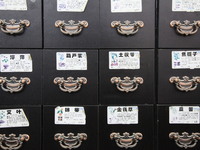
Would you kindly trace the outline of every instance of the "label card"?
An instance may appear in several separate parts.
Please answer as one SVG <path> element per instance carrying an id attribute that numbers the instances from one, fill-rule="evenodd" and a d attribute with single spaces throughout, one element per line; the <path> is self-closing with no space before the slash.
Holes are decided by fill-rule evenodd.
<path id="1" fill-rule="evenodd" d="M 200 124 L 200 107 L 198 106 L 173 106 L 169 107 L 169 124 Z"/>
<path id="2" fill-rule="evenodd" d="M 109 69 L 140 69 L 140 52 L 138 51 L 113 51 L 109 52 Z"/>
<path id="3" fill-rule="evenodd" d="M 172 11 L 179 12 L 183 11 L 186 12 L 191 12 L 200 11 L 200 0 L 172 0 Z"/>
<path id="4" fill-rule="evenodd" d="M 57 11 L 60 12 L 84 12 L 85 9 L 88 2 L 88 0 L 57 0 Z"/>
<path id="5" fill-rule="evenodd" d="M 172 51 L 172 69 L 196 69 L 200 68 L 200 51 Z"/>
<path id="6" fill-rule="evenodd" d="M 138 107 L 136 106 L 111 106 L 107 107 L 107 124 L 138 124 Z"/>
<path id="7" fill-rule="evenodd" d="M 20 127 L 27 127 L 29 126 L 29 122 L 23 110 L 24 109 L 4 109 L 0 110 L 0 128 L 5 128 Z"/>
<path id="8" fill-rule="evenodd" d="M 84 107 L 61 107 L 59 106 L 55 108 L 55 124 L 70 125 L 85 125 L 86 123 L 86 116 L 85 112 Z"/>
<path id="9" fill-rule="evenodd" d="M 111 0 L 111 12 L 114 13 L 130 12 L 142 12 L 142 0 Z"/>
<path id="10" fill-rule="evenodd" d="M 27 4 L 26 0 L 0 0 L 0 10 L 15 10 L 26 11 L 27 9 Z"/>
<path id="11" fill-rule="evenodd" d="M 0 54 L 0 72 L 32 72 L 33 68 L 31 55 L 29 54 Z"/>
<path id="12" fill-rule="evenodd" d="M 57 52 L 56 55 L 57 66 L 57 70 L 87 70 L 87 56 L 86 52 Z"/>

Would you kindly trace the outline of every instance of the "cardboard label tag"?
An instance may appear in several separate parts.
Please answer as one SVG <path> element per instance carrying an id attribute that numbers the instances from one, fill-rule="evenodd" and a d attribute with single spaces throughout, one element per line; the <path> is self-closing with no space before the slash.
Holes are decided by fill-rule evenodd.
<path id="1" fill-rule="evenodd" d="M 184 12 L 191 12 L 200 11 L 200 0 L 172 0 L 172 11 L 179 12 L 183 11 Z"/>
<path id="2" fill-rule="evenodd" d="M 88 0 L 57 0 L 57 11 L 60 12 L 84 12 L 85 9 L 88 2 Z"/>
<path id="3" fill-rule="evenodd" d="M 142 12 L 142 0 L 111 0 L 111 12 L 114 13 L 118 13 L 133 12 Z"/>
<path id="4" fill-rule="evenodd" d="M 169 124 L 199 124 L 200 122 L 200 107 L 198 106 L 172 106 L 170 107 L 169 108 Z"/>
<path id="5" fill-rule="evenodd" d="M 0 128 L 6 128 L 21 127 L 27 127 L 29 126 L 29 122 L 23 110 L 24 109 L 19 108 L 21 109 L 4 109 L 0 110 Z"/>
<path id="6" fill-rule="evenodd" d="M 58 124 L 69 125 L 85 125 L 86 123 L 86 116 L 85 112 L 84 107 L 71 107 L 65 106 L 67 107 L 61 107 L 59 106 L 55 108 L 55 124 L 60 125 Z"/>
<path id="7" fill-rule="evenodd" d="M 138 51 L 113 51 L 109 52 L 109 69 L 140 69 L 140 52 Z"/>
<path id="8" fill-rule="evenodd" d="M 26 11 L 27 9 L 27 4 L 26 0 L 0 0 L 0 10 L 13 10 Z"/>
<path id="9" fill-rule="evenodd" d="M 0 54 L 0 72 L 32 72 L 33 70 L 32 59 L 30 54 Z"/>
<path id="10" fill-rule="evenodd" d="M 87 70 L 87 56 L 86 52 L 57 52 L 56 55 L 57 64 L 57 68 L 55 69 L 60 70 Z"/>
<path id="11" fill-rule="evenodd" d="M 136 106 L 111 106 L 107 107 L 107 124 L 138 124 L 138 107 Z"/>
<path id="12" fill-rule="evenodd" d="M 172 69 L 199 69 L 200 67 L 200 51 L 172 51 Z"/>

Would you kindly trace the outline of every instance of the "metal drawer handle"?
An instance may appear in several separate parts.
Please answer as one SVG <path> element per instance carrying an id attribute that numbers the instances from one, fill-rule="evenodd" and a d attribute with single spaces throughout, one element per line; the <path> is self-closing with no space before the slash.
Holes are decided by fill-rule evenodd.
<path id="1" fill-rule="evenodd" d="M 174 139 L 176 144 L 178 147 L 188 149 L 186 148 L 191 148 L 195 147 L 198 141 L 199 139 L 200 141 L 200 133 L 192 133 L 190 136 L 189 133 L 185 132 L 181 133 L 183 134 L 181 135 L 180 136 L 178 132 L 172 132 L 169 134 L 169 137 L 170 139 Z"/>
<path id="2" fill-rule="evenodd" d="M 79 91 L 82 85 L 82 84 L 86 84 L 87 82 L 87 78 L 83 77 L 77 77 L 77 78 L 75 81 L 73 77 L 69 77 L 65 80 L 64 81 L 64 77 L 56 77 L 54 80 L 54 84 L 58 85 L 56 84 L 58 84 L 61 91 L 71 93 L 71 92 L 75 92 Z"/>
<path id="3" fill-rule="evenodd" d="M 66 137 L 64 134 L 65 133 L 58 133 L 54 135 L 54 139 L 55 141 L 59 141 L 59 143 L 62 148 L 72 150 L 70 149 L 75 149 L 81 146 L 81 144 L 83 140 L 87 140 L 87 134 L 85 133 L 77 133 L 77 136 L 74 136 L 74 133 L 68 133 Z"/>
<path id="4" fill-rule="evenodd" d="M 138 140 L 142 140 L 143 136 L 141 133 L 134 133 L 131 135 L 128 133 L 126 132 L 125 131 L 121 137 L 120 133 L 116 133 L 114 132 L 110 134 L 110 139 L 112 140 L 114 139 L 118 147 L 128 149 L 128 148 L 132 148 L 136 146 L 138 142 Z"/>
<path id="5" fill-rule="evenodd" d="M 125 79 L 123 80 L 122 81 L 120 77 L 112 77 L 111 79 L 111 83 L 116 84 L 118 90 L 121 91 L 125 92 L 129 93 L 127 92 L 132 92 L 138 89 L 139 84 L 143 84 L 144 81 L 143 78 L 139 77 L 134 77 L 132 81 L 131 78 L 127 76 L 123 78 Z"/>
<path id="6" fill-rule="evenodd" d="M 25 27 L 29 27 L 30 25 L 30 21 L 26 20 L 21 20 L 18 22 L 14 19 L 9 20 L 9 22 L 6 22 L 5 18 L 4 20 L 2 20 L 0 18 L 0 25 L 1 29 L 4 33 L 11 34 L 19 34 L 23 32 Z"/>
<path id="7" fill-rule="evenodd" d="M 15 134 L 9 134 L 9 135 L 7 138 L 5 134 L 0 134 L 0 147 L 4 150 L 17 150 L 22 147 L 23 142 L 25 141 L 29 141 L 30 137 L 28 134 L 19 134 L 19 135 L 17 138 Z"/>
<path id="8" fill-rule="evenodd" d="M 8 92 L 12 93 L 14 92 L 18 92 L 22 91 L 23 88 L 26 83 L 27 85 L 30 84 L 31 81 L 30 78 L 26 77 L 21 77 L 20 80 L 17 80 L 17 77 L 13 77 L 15 76 L 11 77 L 10 76 L 10 80 L 7 79 L 7 77 L 0 77 L 0 83 L 2 90 Z"/>
<path id="9" fill-rule="evenodd" d="M 123 35 L 132 35 L 137 33 L 139 29 L 140 28 L 144 27 L 144 22 L 142 21 L 134 21 L 134 23 L 131 23 L 131 21 L 127 20 L 123 22 L 125 23 L 124 24 L 119 21 L 115 21 L 111 22 L 111 27 L 113 28 L 117 28 L 118 33 L 122 34 Z"/>
<path id="10" fill-rule="evenodd" d="M 85 28 L 88 27 L 88 22 L 86 21 L 78 21 L 78 23 L 74 23 L 76 22 L 73 20 L 69 20 L 67 25 L 67 22 L 66 24 L 64 20 L 57 20 L 55 23 L 55 27 L 61 28 L 60 29 L 60 31 L 65 34 L 70 35 L 76 35 L 80 33 L 83 29 L 85 26 Z"/>
<path id="11" fill-rule="evenodd" d="M 200 20 L 196 21 L 192 22 L 194 23 L 190 23 L 190 21 L 186 20 L 182 22 L 184 23 L 179 22 L 181 21 L 174 20 L 170 22 L 170 27 L 175 27 L 177 32 L 182 35 L 190 35 L 195 34 L 198 30 L 200 26 Z"/>
<path id="12" fill-rule="evenodd" d="M 181 79 L 177 76 L 178 77 L 172 76 L 169 80 L 170 83 L 175 83 L 177 89 L 181 91 L 187 91 L 185 92 L 192 91 L 193 91 L 197 88 L 198 84 L 199 82 L 200 84 L 200 76 L 194 77 L 191 79 L 190 80 L 188 76 L 183 76 L 183 79 Z"/>

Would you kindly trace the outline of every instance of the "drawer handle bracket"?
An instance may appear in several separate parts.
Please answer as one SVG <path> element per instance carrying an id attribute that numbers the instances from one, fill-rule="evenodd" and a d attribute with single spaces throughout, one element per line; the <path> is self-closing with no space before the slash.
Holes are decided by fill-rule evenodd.
<path id="1" fill-rule="evenodd" d="M 22 147 L 23 142 L 25 141 L 29 141 L 30 138 L 29 135 L 25 134 L 19 134 L 19 135 L 17 138 L 15 134 L 9 134 L 9 135 L 7 138 L 5 134 L 0 134 L 0 147 L 4 150 L 17 150 Z"/>
<path id="2" fill-rule="evenodd" d="M 123 78 L 125 79 L 123 80 L 122 81 L 120 77 L 113 77 L 111 78 L 111 82 L 112 84 L 116 84 L 118 90 L 124 92 L 128 92 L 126 93 L 131 92 L 132 92 L 138 89 L 139 84 L 143 84 L 144 81 L 143 78 L 139 77 L 134 77 L 132 81 L 131 78 L 127 76 Z"/>
<path id="3" fill-rule="evenodd" d="M 12 93 L 15 92 L 19 92 L 23 90 L 25 84 L 28 84 L 26 85 L 30 84 L 31 81 L 30 78 L 26 77 L 21 77 L 20 80 L 17 80 L 17 77 L 13 77 L 15 76 L 11 77 L 10 76 L 10 80 L 7 79 L 7 77 L 0 77 L 0 84 L 3 91 Z"/>
<path id="4" fill-rule="evenodd" d="M 73 20 L 69 20 L 67 25 L 67 22 L 66 24 L 64 20 L 57 20 L 55 23 L 55 27 L 60 28 L 60 30 L 63 34 L 70 35 L 70 36 L 80 34 L 83 29 L 84 28 L 88 27 L 88 22 L 84 20 L 85 21 L 78 21 L 78 23 L 74 23 L 76 22 Z"/>
<path id="5" fill-rule="evenodd" d="M 68 133 L 66 137 L 64 134 L 65 133 L 58 133 L 54 135 L 54 139 L 55 141 L 59 141 L 59 143 L 62 148 L 72 150 L 70 149 L 75 149 L 81 146 L 81 144 L 83 140 L 87 140 L 87 134 L 85 133 L 77 133 L 77 136 L 74 135 L 74 133 Z"/>
<path id="6" fill-rule="evenodd" d="M 110 134 L 110 138 L 111 140 L 115 140 L 116 143 L 118 147 L 128 149 L 128 148 L 132 148 L 136 146 L 139 140 L 142 140 L 143 136 L 142 133 L 133 133 L 131 136 L 129 133 L 125 132 L 124 131 L 123 135 L 120 135 L 120 133 L 116 133 L 114 132 Z"/>
<path id="7" fill-rule="evenodd" d="M 87 82 L 87 78 L 83 77 L 77 77 L 77 78 L 75 81 L 73 77 L 68 77 L 65 81 L 64 77 L 56 77 L 54 80 L 54 84 L 58 85 L 61 91 L 70 93 L 72 92 L 76 92 L 80 90 L 82 85 L 82 84 L 86 84 Z"/>
<path id="8" fill-rule="evenodd" d="M 199 82 L 200 84 L 200 76 L 194 77 L 191 79 L 190 80 L 188 76 L 183 76 L 183 79 L 181 79 L 177 76 L 178 77 L 172 76 L 169 80 L 170 83 L 174 83 L 176 86 L 176 87 L 178 90 L 187 92 L 189 91 L 193 91 L 197 88 L 198 84 Z"/>
<path id="9" fill-rule="evenodd" d="M 174 20 L 170 22 L 170 27 L 173 27 L 171 28 L 175 27 L 177 32 L 182 35 L 187 35 L 185 36 L 190 35 L 191 35 L 195 34 L 198 30 L 200 26 L 200 20 L 196 21 L 195 21 L 192 23 L 191 24 L 189 20 L 182 21 L 184 22 L 182 24 L 181 22 L 177 20 Z"/>
<path id="10" fill-rule="evenodd" d="M 175 142 L 178 147 L 186 149 L 188 148 L 192 148 L 195 147 L 198 141 L 199 139 L 200 141 L 200 133 L 192 133 L 190 136 L 189 133 L 185 132 L 181 133 L 183 134 L 181 135 L 180 136 L 178 132 L 172 132 L 169 134 L 169 138 L 172 139 L 174 139 Z"/>
<path id="11" fill-rule="evenodd" d="M 118 33 L 124 35 L 128 35 L 126 36 L 130 35 L 134 35 L 135 34 L 140 30 L 138 29 L 144 27 L 144 22 L 142 21 L 134 21 L 134 23 L 131 23 L 131 21 L 127 20 L 123 22 L 125 23 L 124 24 L 122 23 L 120 22 L 122 21 L 115 21 L 111 22 L 111 26 L 112 28 L 116 28 Z"/>
<path id="12" fill-rule="evenodd" d="M 30 25 L 30 21 L 26 20 L 21 20 L 18 22 L 14 19 L 9 20 L 9 22 L 6 22 L 5 18 L 4 20 L 1 20 L 0 18 L 0 25 L 2 32 L 9 34 L 19 34 L 23 32 L 25 27 L 29 27 Z"/>

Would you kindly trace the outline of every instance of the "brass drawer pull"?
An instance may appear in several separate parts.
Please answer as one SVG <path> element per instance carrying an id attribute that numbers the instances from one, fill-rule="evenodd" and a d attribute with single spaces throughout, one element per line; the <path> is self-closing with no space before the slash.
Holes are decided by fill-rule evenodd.
<path id="1" fill-rule="evenodd" d="M 144 81 L 143 78 L 139 77 L 134 77 L 132 81 L 130 78 L 131 77 L 126 77 L 128 76 L 124 77 L 124 81 L 123 79 L 122 81 L 120 77 L 112 77 L 111 79 L 111 83 L 116 84 L 118 90 L 121 91 L 125 92 L 129 93 L 127 92 L 132 92 L 138 89 L 139 84 L 143 84 Z"/>
<path id="2" fill-rule="evenodd" d="M 26 77 L 21 77 L 20 80 L 17 80 L 17 77 L 13 77 L 15 76 L 11 77 L 10 76 L 10 80 L 7 79 L 7 77 L 0 77 L 0 84 L 3 91 L 12 93 L 14 92 L 18 92 L 22 91 L 22 88 L 23 90 L 25 84 L 28 84 L 26 85 L 30 84 L 31 81 L 30 78 Z"/>
<path id="3" fill-rule="evenodd" d="M 0 147 L 4 150 L 17 150 L 22 147 L 23 142 L 25 141 L 29 141 L 30 137 L 28 134 L 19 134 L 19 135 L 17 138 L 15 134 L 9 134 L 9 135 L 7 138 L 5 134 L 0 134 Z"/>
<path id="4" fill-rule="evenodd" d="M 198 30 L 200 26 L 200 20 L 196 21 L 192 22 L 194 23 L 190 23 L 190 21 L 186 20 L 182 22 L 184 23 L 179 22 L 181 21 L 174 20 L 170 22 L 170 27 L 173 27 L 171 28 L 175 27 L 177 32 L 182 35 L 190 35 L 195 34 Z"/>
<path id="5" fill-rule="evenodd" d="M 116 133 L 114 132 L 110 134 L 110 139 L 112 140 L 114 139 L 118 147 L 128 149 L 128 148 L 132 148 L 136 146 L 138 142 L 138 140 L 142 140 L 143 136 L 142 133 L 133 133 L 131 136 L 129 133 L 125 132 L 124 131 L 123 135 L 120 135 L 120 133 Z"/>
<path id="6" fill-rule="evenodd" d="M 65 133 L 58 133 L 54 135 L 54 139 L 55 141 L 59 141 L 59 143 L 62 148 L 72 150 L 70 149 L 75 149 L 81 146 L 81 144 L 83 140 L 87 140 L 87 134 L 85 133 L 77 133 L 77 136 L 74 135 L 74 133 L 68 133 L 66 137 L 64 134 Z"/>
<path id="7" fill-rule="evenodd" d="M 1 20 L 0 18 L 0 25 L 2 32 L 9 34 L 19 34 L 23 32 L 25 27 L 29 27 L 30 25 L 30 21 L 26 20 L 21 20 L 18 22 L 14 19 L 9 20 L 9 22 L 6 22 L 6 20 Z"/>
<path id="8" fill-rule="evenodd" d="M 192 133 L 190 136 L 189 133 L 185 132 L 181 133 L 183 134 L 181 135 L 180 136 L 178 132 L 172 132 L 169 134 L 169 137 L 170 139 L 174 139 L 176 144 L 178 147 L 188 149 L 186 148 L 191 148 L 195 147 L 198 141 L 199 139 L 200 141 L 200 133 Z"/>
<path id="9" fill-rule="evenodd" d="M 190 80 L 188 76 L 183 76 L 183 79 L 181 79 L 177 76 L 178 77 L 172 76 L 169 80 L 170 83 L 175 83 L 177 89 L 181 91 L 187 91 L 185 92 L 192 91 L 193 91 L 197 88 L 198 84 L 199 82 L 200 84 L 200 76 L 194 77 L 191 79 Z"/>
<path id="10" fill-rule="evenodd" d="M 140 30 L 138 29 L 144 27 L 144 22 L 142 21 L 134 21 L 134 23 L 131 23 L 131 21 L 127 20 L 123 22 L 125 23 L 124 24 L 119 21 L 115 21 L 111 22 L 111 26 L 112 28 L 116 28 L 118 32 L 119 33 L 123 35 L 133 35 L 135 34 Z"/>
<path id="11" fill-rule="evenodd" d="M 75 81 L 73 77 L 69 77 L 65 80 L 64 81 L 64 77 L 56 77 L 54 80 L 54 84 L 59 85 L 60 90 L 64 92 L 69 92 L 67 93 L 75 92 L 79 91 L 81 88 L 82 84 L 86 84 L 87 82 L 87 78 L 83 77 L 77 77 L 77 81 L 76 79 Z"/>
<path id="12" fill-rule="evenodd" d="M 82 32 L 80 31 L 84 30 L 82 29 L 88 27 L 88 22 L 86 21 L 78 21 L 78 23 L 74 23 L 76 22 L 73 20 L 69 20 L 67 25 L 67 22 L 66 24 L 64 20 L 57 20 L 55 23 L 55 27 L 61 28 L 60 29 L 60 30 L 63 34 L 72 35 L 76 35 L 80 33 Z"/>

